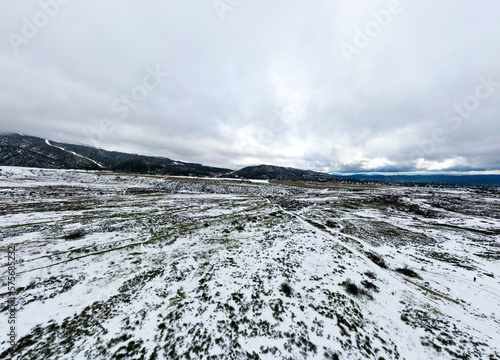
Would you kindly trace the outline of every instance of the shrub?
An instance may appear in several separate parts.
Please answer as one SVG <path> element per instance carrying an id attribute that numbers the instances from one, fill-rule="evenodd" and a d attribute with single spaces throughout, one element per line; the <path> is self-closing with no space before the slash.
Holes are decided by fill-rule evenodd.
<path id="1" fill-rule="evenodd" d="M 284 282 L 281 284 L 280 291 L 282 292 L 288 297 L 289 297 L 293 294 L 293 290 L 290 285 L 286 282 Z"/>
<path id="2" fill-rule="evenodd" d="M 366 289 L 376 291 L 374 292 L 379 292 L 379 290 L 378 286 L 377 286 L 371 282 L 367 280 L 363 280 L 361 283 Z"/>
<path id="3" fill-rule="evenodd" d="M 400 268 L 396 269 L 396 272 L 400 273 L 409 277 L 415 278 L 422 279 L 414 270 L 408 267 L 408 265 L 406 265 L 402 268 Z"/>
<path id="4" fill-rule="evenodd" d="M 81 228 L 72 231 L 65 235 L 64 234 L 64 239 L 69 240 L 73 240 L 78 239 L 86 235 L 86 232 Z"/>
<path id="5" fill-rule="evenodd" d="M 324 358 L 330 360 L 339 360 L 339 354 L 336 352 L 331 351 L 333 350 L 326 350 L 324 354 Z"/>
<path id="6" fill-rule="evenodd" d="M 366 256 L 373 262 L 382 268 L 387 269 L 387 265 L 385 262 L 385 261 L 382 256 L 374 252 L 365 252 Z"/>
<path id="7" fill-rule="evenodd" d="M 368 271 L 364 273 L 365 275 L 371 279 L 375 280 L 377 278 L 375 273 L 370 271 Z"/>
<path id="8" fill-rule="evenodd" d="M 338 226 L 340 225 L 335 222 L 331 220 L 327 220 L 326 222 L 326 226 L 331 228 L 335 228 L 340 227 Z"/>
<path id="9" fill-rule="evenodd" d="M 365 290 L 365 289 L 361 288 L 349 279 L 348 279 L 343 282 L 339 284 L 343 286 L 347 293 L 356 296 L 365 296 L 369 298 L 369 299 L 373 299 L 373 298 L 370 293 Z"/>

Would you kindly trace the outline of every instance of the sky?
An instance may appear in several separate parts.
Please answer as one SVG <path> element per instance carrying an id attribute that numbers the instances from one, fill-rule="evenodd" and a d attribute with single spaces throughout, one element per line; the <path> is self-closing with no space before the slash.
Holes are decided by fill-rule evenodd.
<path id="1" fill-rule="evenodd" d="M 62 142 L 85 144 L 111 150 L 168 157 L 172 159 L 236 169 L 250 165 L 269 164 L 328 172 L 500 171 L 500 3 L 496 0 L 471 1 L 339 0 L 184 0 L 144 1 L 120 0 L 97 1 L 56 0 L 22 1 L 0 0 L 0 132 L 18 132 Z"/>

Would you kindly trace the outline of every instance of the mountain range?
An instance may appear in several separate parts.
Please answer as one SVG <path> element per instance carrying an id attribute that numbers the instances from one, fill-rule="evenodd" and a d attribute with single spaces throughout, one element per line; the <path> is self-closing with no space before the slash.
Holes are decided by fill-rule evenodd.
<path id="1" fill-rule="evenodd" d="M 90 146 L 63 143 L 28 135 L 11 133 L 7 134 L 0 134 L 0 166 L 13 166 L 58 169 L 94 170 L 145 174 L 183 176 L 224 177 L 271 180 L 321 182 L 328 182 L 345 181 L 339 177 L 324 173 L 270 165 L 251 166 L 235 171 L 230 169 L 206 166 L 200 164 L 177 161 L 165 157 L 147 156 L 106 150 Z"/>
<path id="2" fill-rule="evenodd" d="M 483 175 L 479 174 L 474 175 L 436 174 L 410 175 L 392 175 L 370 174 L 352 174 L 347 177 L 350 179 L 356 179 L 364 181 L 377 182 L 383 182 L 403 184 L 409 183 L 418 184 L 449 185 L 477 185 L 500 186 L 500 175 L 488 174 Z"/>

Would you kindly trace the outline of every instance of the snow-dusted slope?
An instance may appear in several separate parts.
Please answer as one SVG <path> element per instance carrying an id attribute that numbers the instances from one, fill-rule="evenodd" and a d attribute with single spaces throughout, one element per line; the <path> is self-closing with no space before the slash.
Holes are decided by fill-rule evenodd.
<path id="1" fill-rule="evenodd" d="M 45 139 L 45 143 L 50 146 L 53 147 L 57 148 L 64 151 L 76 156 L 92 162 L 98 166 L 102 168 L 104 168 L 106 167 L 102 164 L 94 160 L 81 155 L 75 152 L 64 149 L 66 148 L 61 147 L 51 144 L 49 140 Z"/>
<path id="2" fill-rule="evenodd" d="M 229 174 L 232 170 L 207 166 L 199 164 L 176 161 L 163 157 L 139 155 L 106 150 L 90 146 L 61 143 L 37 137 L 20 134 L 0 134 L 0 166 L 16 166 L 59 169 L 100 170 L 104 169 L 114 171 L 132 173 L 163 175 L 194 176 L 208 176 L 212 177 L 224 174 Z"/>
<path id="3" fill-rule="evenodd" d="M 317 190 L 258 183 L 207 180 L 169 181 L 162 179 L 2 167 L 0 173 L 0 221 L 3 249 L 16 246 L 18 301 L 16 346 L 9 346 L 5 332 L 0 333 L 0 359 L 48 358 L 75 359 L 99 358 L 192 359 L 206 358 L 237 359 L 496 359 L 500 358 L 499 203 L 497 195 L 478 194 L 464 190 L 435 190 L 355 185 Z M 7 324 L 7 297 L 4 290 L 0 300 L 0 323 Z"/>

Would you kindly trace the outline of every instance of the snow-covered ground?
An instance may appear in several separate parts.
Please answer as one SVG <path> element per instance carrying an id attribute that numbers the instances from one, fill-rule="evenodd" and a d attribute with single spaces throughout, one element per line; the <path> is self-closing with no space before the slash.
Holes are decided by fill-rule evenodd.
<path id="1" fill-rule="evenodd" d="M 351 185 L 320 189 L 284 186 L 263 182 L 243 183 L 235 180 L 167 179 L 149 177 L 106 175 L 90 172 L 0 167 L 0 231 L 2 254 L 2 289 L 0 293 L 0 359 L 106 359 L 110 358 L 165 359 L 500 359 L 500 200 L 497 194 L 478 193 L 467 189 L 439 189 Z M 17 295 L 16 344 L 10 347 L 8 335 L 7 252 L 9 245 L 16 248 Z"/>

